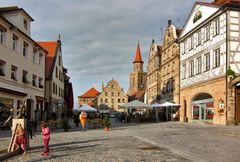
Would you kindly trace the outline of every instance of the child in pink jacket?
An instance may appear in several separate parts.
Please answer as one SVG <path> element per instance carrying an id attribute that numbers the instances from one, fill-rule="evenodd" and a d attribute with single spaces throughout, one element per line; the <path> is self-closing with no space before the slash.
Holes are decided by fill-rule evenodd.
<path id="1" fill-rule="evenodd" d="M 40 155 L 44 156 L 48 156 L 49 152 L 49 147 L 50 135 L 50 131 L 49 127 L 46 126 L 46 122 L 45 124 L 44 122 L 40 124 L 40 126 L 42 129 L 42 134 L 44 142 L 44 147 L 45 149 L 44 152 Z"/>

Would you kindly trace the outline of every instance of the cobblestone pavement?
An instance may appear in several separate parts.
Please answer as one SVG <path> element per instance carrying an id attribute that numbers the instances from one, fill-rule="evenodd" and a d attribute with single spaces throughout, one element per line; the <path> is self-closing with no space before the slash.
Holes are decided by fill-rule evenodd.
<path id="1" fill-rule="evenodd" d="M 57 131 L 52 131 L 50 145 L 51 155 L 48 157 L 41 157 L 40 154 L 43 149 L 41 136 L 39 135 L 31 141 L 31 148 L 26 156 L 17 156 L 5 161 L 30 161 L 82 161 L 93 162 L 98 161 L 115 162 L 122 161 L 120 162 L 145 161 L 149 162 L 162 161 L 182 161 L 217 162 L 238 162 L 240 158 L 240 126 L 218 126 L 202 124 L 196 124 L 172 122 L 169 123 L 139 124 L 127 125 L 125 124 L 110 128 L 110 132 L 105 132 L 101 129 L 94 129 L 83 132 L 78 129 L 75 129 L 65 133 L 59 130 Z M 0 138 L 1 145 L 5 145 L 1 141 L 8 140 L 8 138 Z"/>

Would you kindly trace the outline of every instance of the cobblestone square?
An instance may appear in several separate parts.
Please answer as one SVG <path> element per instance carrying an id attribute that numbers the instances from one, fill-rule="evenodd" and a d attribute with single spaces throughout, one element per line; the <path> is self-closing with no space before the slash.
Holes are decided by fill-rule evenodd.
<path id="1" fill-rule="evenodd" d="M 196 161 L 207 162 L 212 161 L 227 162 L 235 162 L 239 161 L 240 155 L 238 150 L 240 149 L 240 126 L 218 126 L 202 124 L 188 124 L 176 122 L 170 122 L 170 123 L 136 124 L 125 124 L 111 127 L 110 132 L 105 132 L 101 129 L 93 129 L 85 131 L 82 131 L 78 128 L 72 129 L 68 132 L 64 132 L 61 130 L 53 130 L 51 135 L 50 148 L 51 155 L 48 157 L 41 157 L 40 155 L 43 150 L 43 143 L 41 135 L 37 133 L 37 137 L 30 141 L 31 147 L 26 156 L 15 156 L 5 161 L 26 161 L 30 162 L 37 161 L 87 161 L 91 162 L 98 161 L 112 161 L 129 162 L 146 161 L 150 162 L 161 161 Z M 10 138 L 1 135 L 1 147 L 6 147 Z"/>

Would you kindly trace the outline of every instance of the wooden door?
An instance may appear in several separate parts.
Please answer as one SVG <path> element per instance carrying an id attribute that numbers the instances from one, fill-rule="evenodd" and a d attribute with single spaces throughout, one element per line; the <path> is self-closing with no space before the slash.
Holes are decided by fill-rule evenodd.
<path id="1" fill-rule="evenodd" d="M 236 92 L 235 90 L 236 94 L 236 101 L 235 99 L 236 103 L 236 119 L 239 124 L 240 122 L 240 87 L 236 87 Z"/>
<path id="2" fill-rule="evenodd" d="M 28 120 L 31 120 L 31 100 L 28 99 L 27 102 L 27 114 Z"/>

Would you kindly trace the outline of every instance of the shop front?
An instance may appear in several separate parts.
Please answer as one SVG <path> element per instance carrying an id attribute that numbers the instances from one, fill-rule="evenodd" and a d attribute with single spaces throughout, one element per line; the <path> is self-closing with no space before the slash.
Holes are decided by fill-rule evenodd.
<path id="1" fill-rule="evenodd" d="M 201 94 L 193 100 L 191 105 L 192 109 L 192 121 L 207 121 L 212 123 L 212 122 L 214 115 L 214 104 L 212 96 L 208 94 Z"/>

